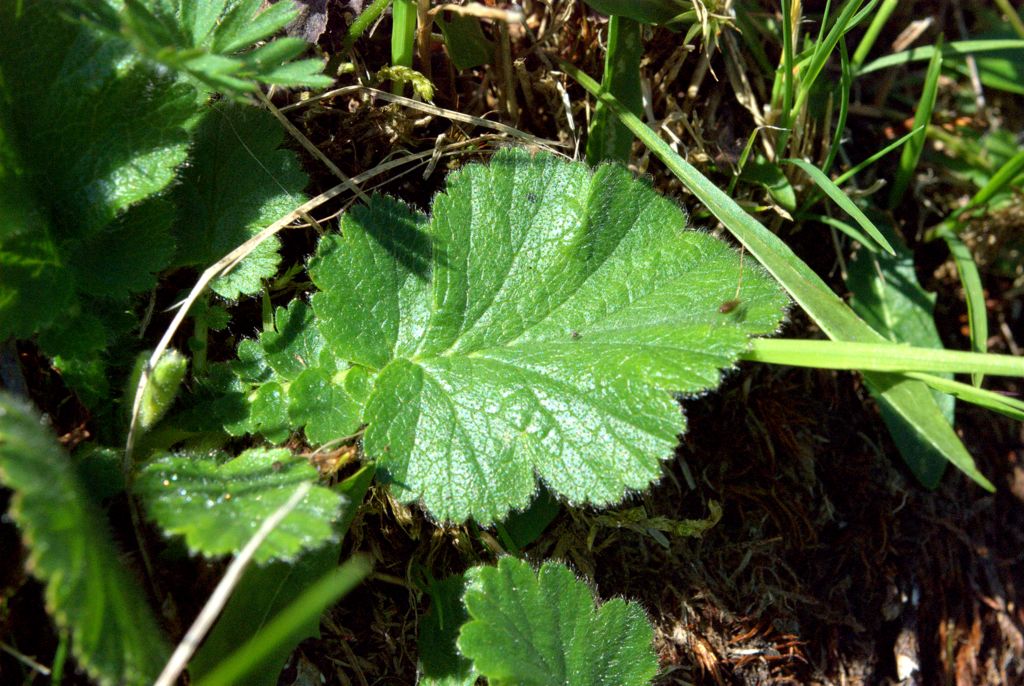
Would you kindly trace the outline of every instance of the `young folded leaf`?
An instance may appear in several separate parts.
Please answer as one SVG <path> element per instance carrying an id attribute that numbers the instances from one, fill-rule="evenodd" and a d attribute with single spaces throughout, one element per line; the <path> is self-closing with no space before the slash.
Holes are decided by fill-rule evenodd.
<path id="1" fill-rule="evenodd" d="M 722 369 L 732 365 L 752 335 L 773 333 L 779 325 L 788 299 L 756 265 L 742 264 L 734 250 L 708 234 L 685 229 L 685 213 L 619 166 L 606 165 L 594 170 L 550 156 L 503 150 L 487 165 L 470 165 L 450 177 L 445 192 L 436 197 L 430 219 L 392 199 L 378 198 L 344 216 L 341 236 L 324 237 L 309 271 L 319 291 L 311 302 L 320 334 L 335 357 L 362 370 L 371 386 L 362 411 L 365 450 L 402 501 L 419 500 L 439 520 L 492 522 L 528 505 L 540 476 L 553 492 L 573 502 L 611 504 L 660 477 L 660 461 L 669 457 L 686 425 L 674 393 L 697 393 L 716 386 Z M 719 304 L 735 297 L 740 282 L 739 306 L 723 314 Z"/>

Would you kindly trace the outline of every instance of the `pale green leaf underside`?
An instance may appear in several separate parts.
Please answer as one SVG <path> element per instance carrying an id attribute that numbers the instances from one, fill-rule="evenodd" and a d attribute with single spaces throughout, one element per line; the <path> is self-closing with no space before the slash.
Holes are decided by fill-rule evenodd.
<path id="1" fill-rule="evenodd" d="M 219 464 L 215 456 L 167 456 L 156 460 L 145 467 L 136 481 L 136 492 L 145 500 L 148 513 L 166 532 L 184 535 L 190 549 L 208 556 L 232 554 L 240 550 L 252 537 L 264 520 L 285 503 L 300 483 L 317 479 L 317 472 L 305 459 L 293 457 L 287 449 L 249 449 L 235 459 Z M 332 522 L 337 517 L 342 498 L 327 488 L 314 487 L 307 497 L 276 527 L 256 552 L 254 560 L 261 563 L 276 559 L 292 559 L 302 551 L 318 547 L 333 538 Z"/>
<path id="2" fill-rule="evenodd" d="M 657 662 L 652 648 L 653 632 L 641 607 L 616 598 L 595 609 L 594 599 L 586 584 L 576 579 L 571 571 L 560 563 L 546 562 L 537 573 L 526 562 L 507 556 L 494 567 L 477 567 L 466 573 L 470 581 L 463 600 L 471 618 L 461 629 L 457 646 L 492 686 L 628 686 L 648 684 L 657 671 Z"/>
<path id="3" fill-rule="evenodd" d="M 488 523 L 528 504 L 539 475 L 555 492 L 575 502 L 611 503 L 659 478 L 661 460 L 670 456 L 685 423 L 672 392 L 694 393 L 714 387 L 752 335 L 775 332 L 787 301 L 779 289 L 756 267 L 710 235 L 685 229 L 685 213 L 620 167 L 604 166 L 595 170 L 548 156 L 509 151 L 497 154 L 488 166 L 472 165 L 450 177 L 446 192 L 436 197 L 431 220 L 394 201 L 380 198 L 345 215 L 341 236 L 324 238 L 310 272 L 321 292 L 312 298 L 319 329 L 337 357 L 379 372 L 364 411 L 366 454 L 378 462 L 400 500 L 421 500 L 437 519 Z M 736 296 L 738 284 L 740 305 L 724 314 L 719 307 Z"/>
<path id="4" fill-rule="evenodd" d="M 60 628 L 70 631 L 72 650 L 78 662 L 101 684 L 150 684 L 169 654 L 156 620 L 138 591 L 138 583 L 127 574 L 120 562 L 101 512 L 91 501 L 72 470 L 72 464 L 31 408 L 0 392 L 0 483 L 14 491 L 10 514 L 23 532 L 30 551 L 28 566 L 33 575 L 45 583 L 47 608 Z"/>

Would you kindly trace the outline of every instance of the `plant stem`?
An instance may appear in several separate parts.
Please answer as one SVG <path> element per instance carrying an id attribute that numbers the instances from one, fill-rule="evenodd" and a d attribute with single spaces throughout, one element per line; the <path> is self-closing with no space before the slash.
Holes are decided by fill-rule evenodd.
<path id="1" fill-rule="evenodd" d="M 393 17 L 391 44 L 391 61 L 393 66 L 412 67 L 415 44 L 417 17 L 417 0 L 393 0 L 392 19 Z M 404 81 L 395 81 L 392 86 L 392 92 L 398 95 L 402 94 L 405 85 Z"/>
<path id="2" fill-rule="evenodd" d="M 602 92 L 610 93 L 633 113 L 638 115 L 642 110 L 642 95 L 640 79 L 640 64 L 643 53 L 641 37 L 641 25 L 636 21 L 613 14 L 609 19 L 608 42 L 605 64 L 601 87 Z M 634 136 L 602 102 L 598 101 L 589 133 L 586 154 L 587 163 L 594 165 L 602 161 L 611 160 L 627 163 L 630 157 Z"/>

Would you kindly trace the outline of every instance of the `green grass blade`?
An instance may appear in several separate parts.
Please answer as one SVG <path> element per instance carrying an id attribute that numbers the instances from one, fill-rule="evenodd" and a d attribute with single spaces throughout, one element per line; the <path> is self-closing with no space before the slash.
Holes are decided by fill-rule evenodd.
<path id="1" fill-rule="evenodd" d="M 1017 34 L 1024 39 L 1024 23 L 1011 4 L 1008 0 L 994 0 L 997 5 Z"/>
<path id="2" fill-rule="evenodd" d="M 893 12 L 898 5 L 899 0 L 882 0 L 882 3 L 857 48 L 854 54 L 852 61 L 853 70 L 856 71 L 863 63 L 885 25 Z"/>
<path id="3" fill-rule="evenodd" d="M 828 154 L 824 163 L 821 168 L 827 173 L 831 168 L 839 151 L 848 116 L 849 106 L 849 96 L 853 78 L 852 71 L 846 47 L 844 41 L 840 41 L 841 74 L 839 88 L 840 99 L 838 116 L 835 130 Z"/>
<path id="4" fill-rule="evenodd" d="M 315 583 L 295 601 L 272 620 L 259 633 L 220 664 L 214 671 L 198 682 L 199 686 L 228 686 L 245 683 L 244 678 L 251 669 L 259 665 L 264 657 L 279 644 L 286 641 L 313 618 L 318 616 L 339 599 L 356 587 L 371 571 L 371 563 L 367 557 L 356 556 Z"/>
<path id="5" fill-rule="evenodd" d="M 958 217 L 964 213 L 987 203 L 996 195 L 1006 189 L 1010 184 L 1024 169 L 1024 149 L 1022 149 L 1003 164 L 989 180 L 972 198 L 967 205 L 955 213 L 953 217 Z"/>
<path id="6" fill-rule="evenodd" d="M 850 238 L 860 243 L 867 250 L 871 252 L 876 252 L 877 248 L 871 238 L 852 225 L 848 223 L 838 219 L 824 215 L 814 214 L 804 214 L 802 218 L 816 221 L 839 230 Z"/>
<path id="7" fill-rule="evenodd" d="M 906 134 L 883 148 L 856 165 L 836 178 L 835 185 L 841 185 L 848 180 L 864 169 L 870 166 L 911 139 L 915 134 L 927 128 L 926 127 L 916 127 Z"/>
<path id="8" fill-rule="evenodd" d="M 832 52 L 841 38 L 853 25 L 852 20 L 862 4 L 862 0 L 849 0 L 843 7 L 833 26 L 824 39 L 816 44 L 809 62 L 800 73 L 800 81 L 796 101 L 791 117 L 793 119 L 806 103 L 812 88 Z"/>
<path id="9" fill-rule="evenodd" d="M 935 50 L 926 73 L 923 90 L 916 111 L 913 126 L 915 130 L 922 128 L 910 140 L 903 149 L 889 197 L 888 205 L 891 209 L 896 206 L 904 195 L 916 168 L 926 140 L 926 127 L 931 118 L 937 95 L 938 78 L 941 72 L 942 60 L 942 50 Z"/>
<path id="10" fill-rule="evenodd" d="M 941 392 L 949 394 L 960 400 L 971 403 L 992 411 L 998 412 L 1017 421 L 1024 421 L 1024 401 L 993 391 L 980 388 L 950 379 L 921 372 L 910 372 L 905 376 L 926 383 L 929 387 Z"/>
<path id="11" fill-rule="evenodd" d="M 983 354 L 987 349 L 988 325 L 984 291 L 979 270 L 967 246 L 954 232 L 946 230 L 940 232 L 939 236 L 945 240 L 956 265 L 960 280 L 963 287 L 967 306 L 970 342 L 972 350 Z M 975 386 L 980 386 L 983 380 L 984 370 L 978 370 L 972 374 L 972 380 Z"/>
<path id="12" fill-rule="evenodd" d="M 605 101 L 637 136 L 765 267 L 831 339 L 880 343 L 884 338 L 865 323 L 785 244 L 681 157 L 651 129 L 627 111 L 607 94 L 601 94 L 598 84 L 574 65 L 560 60 L 561 68 L 594 96 Z M 893 379 L 888 375 L 866 371 L 865 378 L 879 389 L 885 399 L 921 440 L 933 446 L 947 459 L 984 487 L 994 491 L 993 486 L 977 469 L 972 458 L 943 416 L 925 384 L 915 380 Z"/>
<path id="13" fill-rule="evenodd" d="M 816 167 L 805 160 L 794 158 L 788 158 L 781 161 L 796 166 L 807 174 L 816 185 L 860 226 L 873 239 L 875 243 L 890 254 L 895 255 L 895 251 L 885 237 L 856 204 L 824 173 Z"/>
<path id="14" fill-rule="evenodd" d="M 635 114 L 642 112 L 642 98 L 640 68 L 643 51 L 641 26 L 637 21 L 614 15 L 609 18 L 607 49 L 601 88 L 612 94 Z M 588 135 L 586 157 L 588 164 L 595 165 L 607 159 L 627 164 L 631 154 L 634 135 L 599 101 L 595 108 L 593 120 Z"/>
<path id="15" fill-rule="evenodd" d="M 907 64 L 914 61 L 930 61 L 937 51 L 941 53 L 943 57 L 962 56 L 985 52 L 993 52 L 1024 49 L 1024 39 L 986 39 L 984 40 L 970 40 L 950 42 L 943 45 L 939 51 L 933 46 L 924 46 L 882 57 L 871 62 L 856 72 L 856 76 L 860 77 L 879 70 Z"/>
<path id="16" fill-rule="evenodd" d="M 779 124 L 783 129 L 788 129 L 791 123 L 792 107 L 795 96 L 794 63 L 793 7 L 794 0 L 782 0 L 783 25 L 782 82 L 783 101 L 782 106 L 782 118 Z M 788 132 L 783 132 L 782 137 L 783 142 L 788 136 Z M 779 153 L 784 149 L 784 143 L 779 145 Z"/>
<path id="17" fill-rule="evenodd" d="M 750 351 L 740 356 L 743 360 L 802 367 L 889 372 L 983 373 L 1024 378 L 1024 358 L 1012 356 L 921 347 L 892 343 L 859 343 L 835 341 L 772 338 L 774 339 L 753 339 Z"/>

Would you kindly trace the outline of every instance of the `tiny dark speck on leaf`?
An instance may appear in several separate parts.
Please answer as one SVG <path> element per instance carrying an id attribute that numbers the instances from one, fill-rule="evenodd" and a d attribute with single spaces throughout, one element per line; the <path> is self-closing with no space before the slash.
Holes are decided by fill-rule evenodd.
<path id="1" fill-rule="evenodd" d="M 572 331 L 570 335 L 570 336 L 573 340 L 577 340 L 581 338 L 583 336 L 577 331 Z"/>
<path id="2" fill-rule="evenodd" d="M 280 461 L 276 461 L 272 463 L 271 467 L 274 472 L 280 472 L 283 468 L 283 463 Z"/>
<path id="3" fill-rule="evenodd" d="M 536 194 L 532 193 L 527 193 L 527 198 L 530 203 L 535 203 L 537 202 L 537 198 Z"/>

